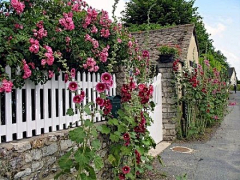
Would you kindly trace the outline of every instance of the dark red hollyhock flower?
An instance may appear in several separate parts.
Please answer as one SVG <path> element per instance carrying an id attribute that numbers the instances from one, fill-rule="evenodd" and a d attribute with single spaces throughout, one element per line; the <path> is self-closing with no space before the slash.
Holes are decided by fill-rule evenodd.
<path id="1" fill-rule="evenodd" d="M 128 166 L 124 166 L 122 169 L 123 174 L 128 174 L 130 172 L 131 168 Z"/>
<path id="2" fill-rule="evenodd" d="M 118 177 L 119 177 L 120 180 L 125 180 L 125 175 L 126 174 L 120 173 Z"/>
<path id="3" fill-rule="evenodd" d="M 138 164 L 140 164 L 141 160 L 141 154 L 136 150 L 135 149 L 136 162 Z"/>
<path id="4" fill-rule="evenodd" d="M 205 111 L 208 113 L 211 111 L 208 109 Z"/>
<path id="5" fill-rule="evenodd" d="M 108 115 L 111 111 L 111 109 L 105 108 L 103 110 L 104 115 Z"/>
<path id="6" fill-rule="evenodd" d="M 100 106 L 101 107 L 105 106 L 104 105 L 104 99 L 103 99 L 99 97 L 97 97 L 96 100 L 96 104 Z"/>
<path id="7" fill-rule="evenodd" d="M 121 101 L 123 102 L 127 102 L 131 100 L 131 94 L 130 93 L 126 93 L 122 96 Z"/>
<path id="8" fill-rule="evenodd" d="M 130 139 L 130 137 L 129 133 L 124 133 L 123 135 L 123 139 L 126 141 Z"/>
<path id="9" fill-rule="evenodd" d="M 196 87 L 197 87 L 197 83 L 195 83 L 191 86 Z"/>
<path id="10" fill-rule="evenodd" d="M 98 93 L 101 93 L 105 91 L 106 90 L 106 86 L 105 83 L 99 83 L 96 85 L 96 89 Z"/>
<path id="11" fill-rule="evenodd" d="M 144 126 L 142 125 L 138 125 L 140 126 L 136 126 L 134 129 L 135 132 L 141 133 L 145 133 L 145 129 L 146 130 Z"/>
<path id="12" fill-rule="evenodd" d="M 140 98 L 144 98 L 145 95 L 143 91 L 139 91 L 138 95 Z"/>
<path id="13" fill-rule="evenodd" d="M 124 146 L 128 146 L 130 144 L 130 140 L 127 140 L 124 144 Z"/>
<path id="14" fill-rule="evenodd" d="M 143 50 L 145 51 L 142 51 L 142 55 L 145 59 L 146 57 L 149 58 L 149 52 L 147 50 Z"/>
<path id="15" fill-rule="evenodd" d="M 144 93 L 148 92 L 148 88 L 146 87 L 144 87 L 143 90 Z"/>
<path id="16" fill-rule="evenodd" d="M 122 92 L 124 93 L 128 92 L 129 88 L 130 87 L 126 84 L 123 84 L 122 88 L 121 89 Z"/>
<path id="17" fill-rule="evenodd" d="M 112 105 L 110 100 L 108 99 L 104 101 L 104 104 L 105 108 L 110 109 L 112 109 Z"/>
<path id="18" fill-rule="evenodd" d="M 207 92 L 205 88 L 201 88 L 203 89 L 201 91 L 206 94 Z"/>
<path id="19" fill-rule="evenodd" d="M 145 97 L 141 99 L 141 104 L 145 104 L 148 103 L 149 99 L 149 97 Z"/>

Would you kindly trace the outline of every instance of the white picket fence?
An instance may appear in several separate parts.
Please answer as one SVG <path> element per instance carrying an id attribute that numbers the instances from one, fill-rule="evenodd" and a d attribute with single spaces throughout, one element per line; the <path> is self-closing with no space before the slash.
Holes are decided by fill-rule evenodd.
<path id="1" fill-rule="evenodd" d="M 64 82 L 63 74 L 61 72 L 59 77 L 54 77 L 44 85 L 35 85 L 29 81 L 26 82 L 22 89 L 15 89 L 10 93 L 0 93 L 0 115 L 1 119 L 0 124 L 0 143 L 33 136 L 68 128 L 70 125 L 75 126 L 79 126 L 79 113 L 75 110 L 75 105 L 72 100 L 74 94 L 68 91 L 68 83 Z M 98 95 L 98 94 L 95 90 L 96 83 L 100 82 L 100 74 L 90 73 L 82 73 L 78 72 L 76 76 L 76 81 L 78 81 L 80 86 L 86 95 L 82 104 L 84 105 L 88 102 L 94 101 Z M 115 75 L 113 76 L 114 83 L 109 92 L 109 96 L 116 95 L 116 86 Z M 72 116 L 66 115 L 67 109 L 73 108 L 76 113 Z M 98 122 L 104 119 L 97 113 L 93 121 Z M 7 66 L 6 72 L 11 75 L 11 69 Z"/>

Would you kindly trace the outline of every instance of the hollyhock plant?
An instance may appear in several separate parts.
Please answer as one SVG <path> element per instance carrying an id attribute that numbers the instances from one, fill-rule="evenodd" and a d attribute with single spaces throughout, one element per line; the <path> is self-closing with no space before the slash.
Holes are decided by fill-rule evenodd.
<path id="1" fill-rule="evenodd" d="M 73 97 L 73 102 L 77 104 L 80 104 L 83 100 L 84 99 L 81 95 L 77 95 Z"/>
<path id="2" fill-rule="evenodd" d="M 120 180 L 125 180 L 125 174 L 121 173 L 118 175 L 118 176 Z"/>
<path id="3" fill-rule="evenodd" d="M 71 83 L 70 81 L 68 88 L 70 89 L 68 90 L 75 91 L 78 89 L 78 84 L 76 82 L 72 81 Z"/>
<path id="4" fill-rule="evenodd" d="M 128 174 L 130 172 L 131 168 L 128 166 L 124 166 L 122 169 L 122 173 L 124 174 Z"/>
<path id="5" fill-rule="evenodd" d="M 101 80 L 103 83 L 110 84 L 112 83 L 112 77 L 110 73 L 106 72 L 101 75 Z"/>
<path id="6" fill-rule="evenodd" d="M 96 104 L 100 106 L 101 107 L 105 106 L 104 105 L 104 99 L 103 99 L 99 97 L 97 97 L 96 100 Z"/>
<path id="7" fill-rule="evenodd" d="M 123 135 L 123 139 L 126 141 L 130 139 L 130 137 L 129 133 L 124 133 Z"/>
<path id="8" fill-rule="evenodd" d="M 106 86 L 105 83 L 101 83 L 101 82 L 97 84 L 96 87 L 97 92 L 100 93 L 104 92 L 106 90 Z"/>

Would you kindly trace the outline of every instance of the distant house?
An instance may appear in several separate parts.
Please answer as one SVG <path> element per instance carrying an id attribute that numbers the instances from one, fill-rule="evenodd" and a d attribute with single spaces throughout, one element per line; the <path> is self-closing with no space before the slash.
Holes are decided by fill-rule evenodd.
<path id="1" fill-rule="evenodd" d="M 237 84 L 237 79 L 236 72 L 234 67 L 230 67 L 229 69 L 228 67 L 228 74 L 230 86 L 231 85 Z"/>

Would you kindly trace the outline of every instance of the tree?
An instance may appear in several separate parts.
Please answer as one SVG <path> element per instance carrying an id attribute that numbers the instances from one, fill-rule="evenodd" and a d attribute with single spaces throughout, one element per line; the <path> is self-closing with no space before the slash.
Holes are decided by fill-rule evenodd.
<path id="1" fill-rule="evenodd" d="M 133 0 L 131 1 L 126 3 L 126 7 L 125 11 L 122 12 L 123 16 L 122 20 L 126 23 L 124 24 L 128 26 L 134 24 L 140 24 L 147 23 L 147 13 L 151 5 L 156 4 L 156 5 L 152 7 L 150 15 L 150 22 L 156 23 L 161 25 L 163 26 L 171 24 L 177 24 L 175 25 L 191 23 L 193 15 L 196 13 L 197 8 L 194 8 L 193 5 L 195 0 L 186 1 L 184 0 L 147 0 L 149 1 L 143 0 Z"/>

